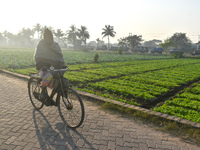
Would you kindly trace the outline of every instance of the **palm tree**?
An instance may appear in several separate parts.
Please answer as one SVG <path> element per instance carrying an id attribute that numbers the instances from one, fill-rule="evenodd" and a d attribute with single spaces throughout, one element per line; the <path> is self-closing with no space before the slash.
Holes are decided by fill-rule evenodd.
<path id="1" fill-rule="evenodd" d="M 33 30 L 36 31 L 37 31 L 38 37 L 39 40 L 41 36 L 40 35 L 42 30 L 42 26 L 38 23 L 34 26 Z"/>
<path id="2" fill-rule="evenodd" d="M 78 29 L 79 37 L 84 43 L 86 48 L 86 40 L 90 38 L 89 32 L 87 31 L 87 27 L 83 26 L 81 26 L 81 29 Z"/>
<path id="3" fill-rule="evenodd" d="M 70 28 L 72 30 L 68 30 L 67 33 L 67 40 L 73 44 L 75 48 L 75 43 L 77 39 L 78 33 L 76 28 L 75 25 L 71 25 Z"/>
<path id="4" fill-rule="evenodd" d="M 60 42 L 60 38 L 64 36 L 64 34 L 62 30 L 61 29 L 57 29 L 56 33 L 54 30 L 54 34 L 58 39 L 58 44 Z"/>
<path id="5" fill-rule="evenodd" d="M 14 41 L 15 35 L 13 33 L 7 32 L 7 34 L 8 44 L 12 46 L 14 45 Z"/>
<path id="6" fill-rule="evenodd" d="M 3 37 L 5 38 L 7 44 L 8 38 L 8 31 L 6 29 L 3 33 Z"/>
<path id="7" fill-rule="evenodd" d="M 32 33 L 31 29 L 30 28 L 24 29 L 26 28 L 22 28 L 21 32 L 24 37 L 24 38 L 31 39 Z"/>
<path id="8" fill-rule="evenodd" d="M 26 28 L 22 28 L 21 33 L 22 36 L 24 40 L 25 46 L 30 46 L 31 45 L 31 41 L 32 31 L 30 28 L 24 29 Z"/>
<path id="9" fill-rule="evenodd" d="M 116 33 L 114 30 L 114 27 L 109 25 L 105 25 L 105 28 L 101 29 L 104 31 L 102 32 L 103 38 L 107 36 L 108 38 L 108 51 L 109 49 L 109 45 L 110 41 L 109 40 L 109 36 L 114 37 Z"/>
<path id="10" fill-rule="evenodd" d="M 3 35 L 6 41 L 6 44 L 10 44 L 10 46 L 13 42 L 14 35 L 11 33 L 5 30 L 3 33 Z"/>
<path id="11" fill-rule="evenodd" d="M 2 33 L 0 33 L 0 42 L 1 46 L 3 46 L 5 39 L 6 38 L 4 38 Z"/>

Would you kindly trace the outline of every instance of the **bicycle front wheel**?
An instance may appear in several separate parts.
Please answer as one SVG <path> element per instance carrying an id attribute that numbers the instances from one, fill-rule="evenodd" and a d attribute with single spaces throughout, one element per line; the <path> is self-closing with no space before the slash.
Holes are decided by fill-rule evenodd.
<path id="1" fill-rule="evenodd" d="M 78 93 L 74 90 L 70 88 L 66 89 L 64 89 L 65 94 L 65 98 L 62 93 L 61 91 L 58 96 L 59 97 L 58 102 L 58 108 L 60 116 L 63 121 L 68 127 L 75 128 L 79 127 L 83 122 L 85 113 L 84 108 L 84 106 L 81 98 Z"/>
<path id="2" fill-rule="evenodd" d="M 28 82 L 28 92 L 30 100 L 32 104 L 35 108 L 35 109 L 39 110 L 40 109 L 44 106 L 44 103 L 40 102 L 42 101 L 39 101 L 41 90 L 40 85 L 41 79 L 37 78 L 31 77 Z"/>

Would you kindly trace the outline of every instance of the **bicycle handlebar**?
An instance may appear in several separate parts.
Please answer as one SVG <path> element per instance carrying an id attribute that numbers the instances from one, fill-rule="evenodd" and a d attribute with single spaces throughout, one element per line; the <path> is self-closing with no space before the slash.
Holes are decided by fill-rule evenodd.
<path id="1" fill-rule="evenodd" d="M 67 71 L 68 69 L 68 67 L 64 68 L 66 69 L 56 69 L 52 68 L 52 70 L 50 67 L 50 71 L 48 68 L 48 71 L 58 72 L 61 71 Z"/>
<path id="2" fill-rule="evenodd" d="M 56 72 L 63 71 L 67 71 L 69 69 L 66 65 L 65 68 L 66 69 L 54 69 L 54 67 L 49 67 L 51 68 L 46 70 L 48 71 L 52 71 Z"/>

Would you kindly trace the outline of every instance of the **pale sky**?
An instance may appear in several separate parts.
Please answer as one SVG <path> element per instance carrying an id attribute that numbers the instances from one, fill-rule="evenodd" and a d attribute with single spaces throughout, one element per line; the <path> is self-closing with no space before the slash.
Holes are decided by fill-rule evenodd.
<path id="1" fill-rule="evenodd" d="M 16 34 L 23 28 L 32 28 L 38 23 L 42 25 L 50 26 L 55 29 L 60 29 L 65 33 L 73 23 L 78 29 L 82 25 L 87 27 L 90 35 L 90 39 L 87 42 L 94 40 L 98 38 L 102 39 L 102 31 L 106 24 L 114 27 L 114 31 L 116 31 L 116 36 L 110 39 L 111 43 L 117 42 L 117 40 L 123 37 L 127 37 L 131 33 L 134 35 L 142 35 L 142 38 L 146 41 L 156 39 L 163 40 L 171 36 L 177 32 L 186 33 L 186 36 L 190 38 L 194 42 L 198 42 L 198 35 L 200 35 L 200 0 L 6 0 L 1 2 L 0 14 L 0 32 L 6 31 Z M 107 43 L 107 38 L 103 39 Z"/>

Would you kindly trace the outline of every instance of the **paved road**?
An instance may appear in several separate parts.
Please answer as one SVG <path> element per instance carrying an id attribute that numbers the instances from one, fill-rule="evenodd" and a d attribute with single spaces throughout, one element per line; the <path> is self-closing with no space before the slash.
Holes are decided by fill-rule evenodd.
<path id="1" fill-rule="evenodd" d="M 0 149 L 17 150 L 23 149 L 28 150 L 28 149 L 35 150 L 41 149 L 44 150 L 59 150 L 76 149 L 74 150 L 82 149 L 86 150 L 95 149 L 100 149 L 105 150 L 109 149 L 114 150 L 154 150 L 152 149 L 161 150 L 196 150 L 200 148 L 193 144 L 187 143 L 176 137 L 174 137 L 169 134 L 158 131 L 151 127 L 127 118 L 123 118 L 116 114 L 109 114 L 109 113 L 99 109 L 98 105 L 90 101 L 84 100 L 86 114 L 86 118 L 82 126 L 75 130 L 70 129 L 64 126 L 60 118 L 56 107 L 45 107 L 40 111 L 34 110 L 29 100 L 27 90 L 27 81 L 17 78 L 16 78 L 0 73 L 0 145 Z"/>

